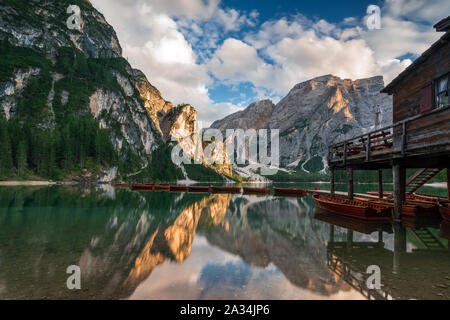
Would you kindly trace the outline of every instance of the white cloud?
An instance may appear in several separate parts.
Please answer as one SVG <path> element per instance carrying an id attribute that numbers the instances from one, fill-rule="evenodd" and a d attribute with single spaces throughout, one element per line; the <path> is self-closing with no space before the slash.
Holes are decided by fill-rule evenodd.
<path id="1" fill-rule="evenodd" d="M 442 0 L 433 2 L 434 9 L 424 11 L 425 6 L 414 0 L 387 1 L 382 11 L 382 30 L 368 30 L 363 24 L 364 19 L 347 18 L 338 24 L 332 24 L 322 19 L 314 22 L 301 15 L 297 15 L 291 19 L 283 18 L 266 22 L 255 32 L 245 35 L 245 42 L 231 46 L 227 40 L 216 52 L 209 64 L 210 71 L 221 80 L 231 82 L 248 81 L 253 83 L 259 90 L 263 89 L 279 94 L 284 94 L 297 83 L 326 74 L 331 74 L 344 78 L 358 79 L 382 74 L 386 84 L 413 62 L 404 55 L 419 55 L 441 36 L 435 32 L 431 25 L 422 22 L 427 18 L 436 20 L 439 11 L 438 7 L 449 7 Z M 411 16 L 421 21 L 419 22 L 403 20 Z M 241 61 L 237 63 L 237 56 Z"/>
<path id="2" fill-rule="evenodd" d="M 233 8 L 223 8 L 219 0 L 92 0 L 93 4 L 101 11 L 116 30 L 124 50 L 124 54 L 133 66 L 142 70 L 167 99 L 175 103 L 192 103 L 199 112 L 199 119 L 208 123 L 239 109 L 243 103 L 252 102 L 249 95 L 244 96 L 236 91 L 236 98 L 242 102 L 235 104 L 229 103 L 215 104 L 210 98 L 208 89 L 218 84 L 211 78 L 211 74 L 222 83 L 234 86 L 248 82 L 254 85 L 253 91 L 258 98 L 272 97 L 276 101 L 290 90 L 296 83 L 326 74 L 355 79 L 383 74 L 387 83 L 411 63 L 411 59 L 404 59 L 404 55 L 419 55 L 441 36 L 432 29 L 432 25 L 450 11 L 450 2 L 446 0 L 430 0 L 425 3 L 421 0 L 386 0 L 382 10 L 382 30 L 367 30 L 363 22 L 363 17 L 349 17 L 336 24 L 323 19 L 311 20 L 301 15 L 266 21 L 257 27 L 258 12 L 243 13 Z M 243 34 L 243 27 L 249 27 L 251 31 Z"/>
<path id="3" fill-rule="evenodd" d="M 209 63 L 211 69 L 216 77 L 223 80 L 228 78 L 237 77 L 243 80 L 248 76 L 248 74 L 259 68 L 262 62 L 258 56 L 256 49 L 237 39 L 230 38 L 225 40 L 222 46 L 216 51 L 214 56 Z"/>
<path id="4" fill-rule="evenodd" d="M 122 46 L 124 55 L 133 67 L 140 69 L 146 74 L 150 82 L 160 90 L 164 98 L 176 104 L 181 103 L 190 103 L 198 109 L 199 119 L 206 125 L 217 119 L 235 111 L 237 107 L 230 103 L 215 104 L 209 97 L 208 87 L 212 82 L 205 65 L 197 62 L 199 58 L 188 41 L 180 30 L 180 21 L 192 21 L 192 29 L 197 36 L 201 36 L 203 31 L 194 21 L 203 21 L 219 15 L 224 28 L 232 29 L 236 27 L 246 19 L 240 17 L 238 11 L 224 11 L 218 7 L 219 0 L 204 1 L 200 0 L 155 0 L 151 1 L 135 0 L 116 1 L 104 0 L 92 0 L 93 4 L 104 14 L 108 22 L 115 28 Z M 180 20 L 176 21 L 172 16 L 181 16 Z"/>
<path id="5" fill-rule="evenodd" d="M 450 2 L 446 0 L 386 0 L 384 9 L 383 11 L 389 15 L 401 19 L 405 19 L 417 21 L 425 21 L 431 24 L 433 24 L 446 17 L 450 11 Z"/>
<path id="6" fill-rule="evenodd" d="M 408 54 L 418 55 L 425 51 L 430 45 L 438 39 L 441 35 L 434 30 L 431 25 L 425 26 L 409 21 L 398 20 L 390 16 L 386 16 L 382 18 L 382 30 L 374 30 L 365 32 L 362 37 L 367 43 L 370 48 L 375 52 L 376 59 L 383 61 L 396 58 Z"/>

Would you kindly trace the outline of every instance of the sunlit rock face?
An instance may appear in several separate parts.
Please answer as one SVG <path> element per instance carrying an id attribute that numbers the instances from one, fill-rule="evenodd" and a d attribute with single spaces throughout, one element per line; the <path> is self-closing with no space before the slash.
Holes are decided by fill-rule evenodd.
<path id="1" fill-rule="evenodd" d="M 160 123 L 169 110 L 171 110 L 173 106 L 170 102 L 164 100 L 161 94 L 157 88 L 150 84 L 146 77 L 140 70 L 134 69 L 133 72 L 133 76 L 135 83 L 136 87 L 139 91 L 141 96 L 145 102 L 145 107 L 149 114 L 151 118 L 162 135 Z"/>
<path id="2" fill-rule="evenodd" d="M 108 130 L 115 149 L 120 153 L 125 148 L 128 155 L 136 160 L 132 170 L 139 171 L 147 165 L 150 154 L 163 143 L 157 113 L 166 111 L 172 106 L 163 100 L 159 91 L 150 84 L 143 73 L 132 68 L 126 60 L 115 59 L 112 63 L 101 63 L 104 74 L 111 72 L 118 86 L 110 86 L 106 90 L 103 83 L 88 83 L 87 99 L 80 99 L 80 92 L 70 92 L 71 88 L 66 83 L 56 95 L 55 87 L 65 77 L 51 71 L 52 80 L 51 88 L 41 88 L 47 90 L 48 102 L 40 111 L 37 127 L 53 129 L 55 126 L 54 104 L 57 100 L 64 106 L 70 101 L 73 109 L 77 109 L 82 114 L 90 111 L 99 122 L 101 127 Z M 70 48 L 78 50 L 88 58 L 122 58 L 122 50 L 115 32 L 102 15 L 87 1 L 46 0 L 48 1 L 27 1 L 27 5 L 20 5 L 19 1 L 0 4 L 0 40 L 8 41 L 12 46 L 32 48 L 43 60 L 47 59 L 54 66 L 61 48 Z M 10 121 L 17 113 L 18 105 L 31 81 L 43 75 L 44 70 L 32 65 L 16 69 L 11 73 L 9 81 L 0 84 L 0 115 Z M 67 11 L 68 5 L 78 5 L 81 11 L 81 24 L 79 30 L 69 28 L 66 23 L 70 15 Z M 74 105 L 73 99 L 81 105 Z"/>
<path id="3" fill-rule="evenodd" d="M 214 123 L 213 127 L 222 129 L 240 126 L 244 129 L 248 128 L 261 129 L 280 129 L 280 161 L 282 166 L 298 168 L 308 171 L 312 164 L 320 170 L 325 167 L 328 150 L 328 145 L 363 133 L 374 129 L 377 121 L 380 127 L 392 124 L 392 98 L 379 92 L 384 86 L 384 82 L 381 76 L 353 81 L 341 79 L 330 74 L 297 84 L 273 109 L 269 101 L 260 101 L 249 106 L 246 110 L 236 113 Z"/>
<path id="4" fill-rule="evenodd" d="M 184 209 L 175 221 L 173 225 L 167 228 L 164 233 L 165 240 L 176 261 L 181 263 L 189 256 L 196 230 L 202 217 L 204 225 L 207 224 L 215 225 L 221 222 L 225 215 L 231 198 L 230 195 L 214 195 L 198 202 Z"/>
<path id="5" fill-rule="evenodd" d="M 212 228 L 221 223 L 225 216 L 231 199 L 231 195 L 212 195 L 183 208 L 172 224 L 168 226 L 158 226 L 157 230 L 153 233 L 143 249 L 134 261 L 134 265 L 123 285 L 126 288 L 136 288 L 138 284 L 150 276 L 155 267 L 163 263 L 168 259 L 181 263 L 190 256 L 192 244 L 198 227 L 205 229 Z M 148 224 L 142 224 L 143 229 Z"/>
<path id="6" fill-rule="evenodd" d="M 166 259 L 162 253 L 158 252 L 154 253 L 151 251 L 154 243 L 154 240 L 160 229 L 158 228 L 147 243 L 144 248 L 136 259 L 133 267 L 125 281 L 124 286 L 127 287 L 135 288 L 152 273 L 153 269 L 158 265 L 164 263 Z"/>
<path id="7" fill-rule="evenodd" d="M 165 114 L 160 123 L 161 130 L 166 141 L 176 141 L 187 156 L 192 159 L 207 166 L 220 173 L 232 175 L 232 167 L 226 153 L 226 145 L 221 141 L 216 141 L 208 148 L 208 144 L 203 142 L 203 136 L 201 131 L 197 122 L 197 111 L 191 105 L 188 104 L 175 107 L 171 109 Z"/>
<path id="8" fill-rule="evenodd" d="M 300 163 L 303 169 L 308 161 L 316 155 L 325 159 L 328 152 L 328 145 L 361 134 L 375 128 L 377 107 L 380 113 L 378 121 L 381 127 L 392 123 L 392 98 L 385 94 L 380 93 L 384 86 L 383 77 L 377 77 L 353 81 L 341 79 L 330 75 L 321 77 L 296 85 L 285 98 L 278 103 L 269 122 L 270 128 L 280 128 L 280 145 L 281 163 L 285 165 Z"/>

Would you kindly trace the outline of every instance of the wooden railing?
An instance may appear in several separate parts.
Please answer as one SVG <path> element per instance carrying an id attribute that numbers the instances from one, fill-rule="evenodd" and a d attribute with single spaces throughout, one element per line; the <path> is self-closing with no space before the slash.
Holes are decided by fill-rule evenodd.
<path id="1" fill-rule="evenodd" d="M 365 158 L 367 162 L 371 161 L 372 156 L 391 153 L 397 153 L 404 157 L 408 150 L 422 146 L 423 142 L 420 145 L 416 142 L 424 140 L 423 136 L 430 141 L 426 146 L 450 144 L 450 126 L 442 128 L 442 125 L 437 125 L 440 123 L 448 123 L 450 120 L 450 106 L 446 106 L 438 109 L 406 119 L 389 126 L 369 132 L 333 145 L 329 146 L 329 153 L 328 158 L 331 162 L 339 160 L 345 164 L 350 157 Z M 428 127 L 422 131 L 428 131 L 425 133 L 420 133 L 420 129 L 416 124 L 423 119 Z M 414 134 L 409 136 L 409 132 Z M 433 140 L 433 136 L 438 138 Z M 430 118 L 435 116 L 435 119 Z M 436 127 L 435 132 L 433 127 Z"/>

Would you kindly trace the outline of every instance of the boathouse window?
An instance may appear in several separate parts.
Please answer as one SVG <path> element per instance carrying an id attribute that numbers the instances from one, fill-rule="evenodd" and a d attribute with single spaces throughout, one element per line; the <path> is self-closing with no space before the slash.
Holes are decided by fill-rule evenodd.
<path id="1" fill-rule="evenodd" d="M 439 78 L 435 83 L 435 108 L 438 108 L 443 107 L 449 105 L 449 87 L 450 83 L 449 78 L 449 74 L 448 74 L 443 77 Z"/>

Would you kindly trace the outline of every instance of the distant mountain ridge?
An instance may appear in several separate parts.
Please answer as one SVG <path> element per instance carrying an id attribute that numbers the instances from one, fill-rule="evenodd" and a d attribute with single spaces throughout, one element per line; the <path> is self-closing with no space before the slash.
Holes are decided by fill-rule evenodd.
<path id="1" fill-rule="evenodd" d="M 186 110 L 181 117 L 166 117 L 174 108 L 148 80 L 143 72 L 133 68 L 122 56 L 122 50 L 115 31 L 100 12 L 87 0 L 65 0 L 27 1 L 5 0 L 0 3 L 0 130 L 0 147 L 6 156 L 0 158 L 0 179 L 9 179 L 21 171 L 18 175 L 24 177 L 27 173 L 54 179 L 65 179 L 70 172 L 86 168 L 101 177 L 102 183 L 113 179 L 124 180 L 154 180 L 171 181 L 188 178 L 183 168 L 174 165 L 170 158 L 173 145 L 169 135 L 171 126 L 193 127 L 190 122 L 196 121 L 196 110 L 192 107 Z M 81 20 L 80 29 L 69 28 L 67 22 L 70 15 L 66 10 L 73 5 L 80 7 Z M 15 144 L 21 144 L 21 148 L 16 148 Z M 162 127 L 168 129 L 164 133 Z"/>
<path id="2" fill-rule="evenodd" d="M 260 101 L 252 104 L 244 110 L 226 117 L 213 123 L 211 127 L 223 130 L 240 128 L 269 129 L 280 129 L 280 162 L 282 167 L 296 168 L 306 171 L 321 171 L 325 169 L 328 150 L 328 145 L 363 133 L 375 128 L 376 121 L 381 127 L 392 123 L 392 97 L 379 92 L 384 86 L 383 77 L 379 76 L 354 81 L 337 77 L 332 75 L 327 75 L 297 84 L 276 106 L 269 100 Z"/>

